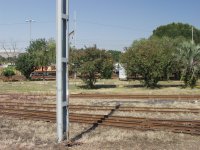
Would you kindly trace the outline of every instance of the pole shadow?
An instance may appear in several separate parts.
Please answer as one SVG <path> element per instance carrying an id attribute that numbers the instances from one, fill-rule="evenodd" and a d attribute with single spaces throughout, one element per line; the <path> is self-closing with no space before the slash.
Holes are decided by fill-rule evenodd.
<path id="1" fill-rule="evenodd" d="M 114 109 L 112 109 L 110 113 L 107 115 L 103 115 L 105 116 L 100 119 L 96 121 L 98 122 L 96 123 L 94 123 L 92 127 L 91 127 L 85 131 L 84 131 L 81 133 L 77 135 L 73 138 L 71 140 L 69 140 L 73 143 L 82 138 L 83 136 L 84 135 L 88 133 L 89 133 L 97 128 L 100 124 L 101 123 L 105 121 L 105 120 L 111 116 L 112 116 L 113 113 L 118 109 L 119 109 L 120 105 L 119 103 L 118 105 L 116 105 Z"/>

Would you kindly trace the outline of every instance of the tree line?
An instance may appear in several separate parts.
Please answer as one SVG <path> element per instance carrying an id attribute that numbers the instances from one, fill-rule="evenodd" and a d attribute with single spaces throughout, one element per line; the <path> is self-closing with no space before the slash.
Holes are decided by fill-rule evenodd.
<path id="1" fill-rule="evenodd" d="M 183 80 L 185 84 L 185 87 L 189 87 L 193 88 L 195 86 L 199 76 L 200 70 L 200 30 L 188 24 L 176 23 L 172 23 L 172 24 L 161 26 L 154 30 L 152 35 L 148 38 L 134 41 L 131 46 L 128 47 L 124 53 L 117 51 L 112 51 L 99 49 L 95 46 L 91 47 L 86 47 L 82 49 L 78 49 L 70 48 L 69 55 L 69 73 L 79 76 L 86 84 L 88 88 L 93 88 L 96 81 L 100 78 L 111 78 L 114 63 L 119 61 L 126 70 L 128 76 L 139 76 L 141 82 L 145 87 L 154 88 L 158 86 L 158 82 L 162 80 L 168 80 L 173 75 L 177 79 Z M 56 63 L 56 45 L 54 40 L 37 39 L 39 40 L 32 41 L 25 53 L 19 55 L 16 61 L 16 68 L 28 79 L 31 73 L 38 67 L 51 65 Z M 192 37 L 192 27 L 194 31 L 193 37 L 194 41 L 191 41 Z"/>
<path id="2" fill-rule="evenodd" d="M 180 79 L 184 81 L 185 87 L 189 87 L 193 88 L 195 86 L 199 76 L 200 66 L 200 30 L 199 30 L 192 26 L 187 24 L 177 23 L 173 23 L 168 25 L 159 27 L 153 31 L 153 35 L 147 39 L 142 39 L 134 42 L 122 56 L 121 58 L 121 62 L 126 70 L 128 76 L 137 75 L 142 77 L 141 81 L 145 87 L 152 88 L 157 87 L 158 82 L 162 80 L 168 80 L 170 75 L 173 75 Z M 194 30 L 194 38 L 193 36 L 194 41 L 192 41 L 192 27 Z"/>
<path id="3" fill-rule="evenodd" d="M 91 47 L 87 47 L 83 49 L 76 49 L 70 48 L 69 53 L 69 74 L 75 74 L 85 82 L 88 88 L 93 88 L 95 83 L 96 83 L 97 79 L 103 78 L 106 79 L 111 78 L 113 67 L 114 60 L 115 61 L 119 61 L 119 56 L 120 52 L 114 51 L 108 51 L 101 49 L 99 49 L 95 46 Z M 41 67 L 49 66 L 51 65 L 55 65 L 56 61 L 56 45 L 54 40 L 51 40 L 47 41 L 44 39 L 37 39 L 39 40 L 32 41 L 30 45 L 27 49 L 25 53 L 19 55 L 19 56 L 16 62 L 16 69 L 18 70 L 28 79 L 30 78 L 30 74 L 35 70 Z"/>

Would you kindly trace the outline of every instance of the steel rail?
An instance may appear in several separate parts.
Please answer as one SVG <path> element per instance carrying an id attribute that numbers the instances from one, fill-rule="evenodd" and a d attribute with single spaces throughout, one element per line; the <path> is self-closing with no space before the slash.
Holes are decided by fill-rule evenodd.
<path id="1" fill-rule="evenodd" d="M 104 99 L 160 99 L 177 100 L 200 100 L 200 95 L 136 95 L 138 94 L 133 95 L 115 94 L 116 95 L 112 94 L 70 94 L 70 98 L 79 98 L 83 99 L 87 98 Z M 15 98 L 32 99 L 45 98 L 52 97 L 50 98 L 55 98 L 55 95 L 53 94 L 24 94 L 14 93 L 16 94 L 10 93 L 0 93 L 0 98 Z"/>
<path id="2" fill-rule="evenodd" d="M 121 106 L 115 111 L 133 112 L 150 112 L 169 113 L 193 113 L 195 114 L 200 113 L 200 109 L 198 108 L 177 108 L 159 107 L 143 107 L 125 106 Z M 8 102 L 0 102 L 0 108 L 20 108 L 31 109 L 50 110 L 55 110 L 55 104 L 48 104 L 30 103 L 24 103 L 16 102 L 18 103 Z M 69 105 L 69 109 L 72 111 L 88 110 L 89 111 L 111 111 L 115 109 L 115 106 L 100 106 L 82 105 Z"/>
<path id="3" fill-rule="evenodd" d="M 169 131 L 177 133 L 183 133 L 196 135 L 200 135 L 200 120 L 174 120 L 164 119 L 142 118 L 134 117 L 116 116 L 102 115 L 84 114 L 70 113 L 70 122 L 83 123 L 91 124 L 96 125 L 102 125 L 116 127 L 132 129 L 147 131 L 147 130 L 158 131 L 164 130 L 165 131 Z M 42 120 L 45 121 L 55 122 L 56 118 L 56 116 L 55 112 L 43 111 L 32 110 L 16 109 L 6 109 L 2 108 L 4 109 L 0 109 L 0 115 L 6 115 L 24 119 Z"/>

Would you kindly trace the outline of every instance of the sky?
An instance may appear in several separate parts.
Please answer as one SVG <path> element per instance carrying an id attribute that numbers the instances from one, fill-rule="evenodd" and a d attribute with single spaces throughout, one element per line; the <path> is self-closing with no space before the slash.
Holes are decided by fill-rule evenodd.
<path id="1" fill-rule="evenodd" d="M 133 41 L 143 38 L 148 38 L 152 33 L 152 31 L 161 25 L 165 25 L 174 22 L 188 23 L 200 29 L 200 20 L 199 16 L 200 4 L 200 0 L 70 0 L 70 25 L 69 30 L 74 31 L 74 16 L 76 16 L 76 42 L 71 39 L 72 46 L 76 46 L 78 48 L 92 46 L 96 44 L 98 48 L 113 50 L 122 50 L 126 47 L 130 46 Z M 32 24 L 32 29 L 31 31 L 33 40 L 41 38 L 45 38 L 48 39 L 56 37 L 56 0 L 0 0 L 0 50 L 3 46 L 12 49 L 13 45 L 20 51 L 24 51 L 29 44 L 30 36 L 29 23 L 25 22 L 25 20 L 30 19 L 36 20 Z"/>

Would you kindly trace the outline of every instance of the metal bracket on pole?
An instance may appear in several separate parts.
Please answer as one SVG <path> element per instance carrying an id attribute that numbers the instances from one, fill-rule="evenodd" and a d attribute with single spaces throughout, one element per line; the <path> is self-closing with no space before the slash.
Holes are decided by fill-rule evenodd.
<path id="1" fill-rule="evenodd" d="M 68 21 L 69 19 L 68 15 L 64 14 L 62 15 L 62 19 L 64 19 Z"/>
<path id="2" fill-rule="evenodd" d="M 67 63 L 67 59 L 66 58 L 62 58 L 62 62 L 65 63 Z"/>
<path id="3" fill-rule="evenodd" d="M 57 102 L 56 114 L 57 122 L 57 132 L 58 142 L 60 142 L 64 140 L 65 139 L 69 140 L 69 134 L 68 127 L 69 121 L 68 102 L 69 98 L 68 93 L 68 46 L 68 32 L 69 32 L 68 28 L 69 4 L 69 0 L 56 0 L 56 9 L 57 13 L 56 18 L 57 21 L 56 26 L 57 31 L 56 48 L 56 80 L 57 92 L 56 96 Z"/>

